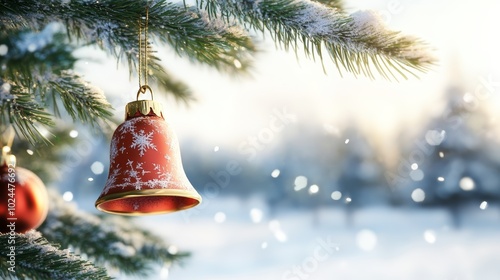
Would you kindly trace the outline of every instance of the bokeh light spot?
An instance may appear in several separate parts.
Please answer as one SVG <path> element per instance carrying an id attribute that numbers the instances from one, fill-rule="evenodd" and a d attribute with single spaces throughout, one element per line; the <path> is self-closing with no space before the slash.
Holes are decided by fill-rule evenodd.
<path id="1" fill-rule="evenodd" d="M 294 190 L 297 191 L 298 191 L 306 187 L 307 185 L 308 180 L 307 179 L 305 176 L 297 176 L 294 181 Z"/>
<path id="2" fill-rule="evenodd" d="M 462 190 L 467 191 L 472 191 L 475 187 L 475 183 L 473 179 L 469 177 L 464 177 L 459 181 L 459 185 Z"/>
<path id="3" fill-rule="evenodd" d="M 216 223 L 222 223 L 226 221 L 226 214 L 222 212 L 218 212 L 214 215 L 214 219 Z"/>
<path id="4" fill-rule="evenodd" d="M 418 188 L 412 191 L 411 197 L 414 202 L 423 202 L 425 199 L 425 191 L 420 188 Z"/>
<path id="5" fill-rule="evenodd" d="M 432 230 L 426 230 L 424 233 L 424 240 L 430 244 L 434 244 L 435 243 L 437 238 L 436 237 L 436 233 Z"/>
<path id="6" fill-rule="evenodd" d="M 356 242 L 358 247 L 364 251 L 371 251 L 376 247 L 378 240 L 377 241 L 377 236 L 373 231 L 365 229 L 364 229 L 360 231 L 359 231 L 356 236 Z"/>
<path id="7" fill-rule="evenodd" d="M 334 200 L 340 200 L 342 197 L 342 193 L 339 191 L 334 191 L 333 193 L 332 191 L 331 198 Z"/>

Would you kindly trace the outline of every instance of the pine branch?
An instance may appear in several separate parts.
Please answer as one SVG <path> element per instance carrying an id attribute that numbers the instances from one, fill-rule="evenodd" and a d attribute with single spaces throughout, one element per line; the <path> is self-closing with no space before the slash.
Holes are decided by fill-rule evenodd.
<path id="1" fill-rule="evenodd" d="M 5 129 L 4 125 L 13 124 L 17 134 L 21 134 L 35 144 L 35 139 L 45 139 L 39 135 L 41 135 L 36 124 L 52 125 L 53 123 L 51 115 L 47 113 L 43 107 L 35 100 L 33 95 L 28 91 L 26 87 L 16 85 L 14 82 L 11 82 L 0 79 L 0 107 L 0 117 L 2 129 Z"/>
<path id="2" fill-rule="evenodd" d="M 155 55 L 156 51 L 153 50 L 150 44 L 148 44 L 148 73 L 146 73 L 148 80 L 154 84 L 158 88 L 161 93 L 167 94 L 171 94 L 179 101 L 183 101 L 186 105 L 190 102 L 195 100 L 193 93 L 188 85 L 174 77 L 176 76 L 172 73 L 167 71 L 168 70 L 161 65 L 161 60 Z M 137 69 L 137 65 L 135 65 L 135 61 L 131 61 L 133 66 L 130 66 L 130 69 Z"/>
<path id="3" fill-rule="evenodd" d="M 87 124 L 94 125 L 98 125 L 101 120 L 109 120 L 113 115 L 111 111 L 112 107 L 107 101 L 103 93 L 100 89 L 93 87 L 79 76 L 70 70 L 60 72 L 59 75 L 46 75 L 45 80 L 46 85 L 43 89 L 50 90 L 53 95 L 58 94 L 62 102 L 67 113 L 75 120 L 79 120 Z M 52 102 L 53 107 L 57 107 L 57 102 Z M 56 101 L 56 98 L 51 99 Z"/>
<path id="4" fill-rule="evenodd" d="M 125 59 L 130 62 L 137 60 L 137 43 L 138 21 L 144 15 L 146 5 L 153 1 L 138 0 L 80 1 L 51 1 L 50 5 L 34 0 L 26 0 L 19 3 L 14 3 L 7 1 L 0 2 L 0 21 L 7 31 L 23 28 L 38 30 L 47 24 L 54 21 L 64 23 L 67 29 L 68 34 L 86 44 L 96 44 L 103 50 L 116 56 L 117 59 Z M 170 3 L 164 0 L 152 2 L 149 11 L 149 30 L 152 37 L 169 44 L 180 55 L 185 55 L 191 60 L 200 62 L 230 73 L 239 69 L 233 64 L 236 59 L 245 66 L 249 61 L 249 54 L 255 50 L 252 40 L 245 33 L 240 27 L 223 24 L 214 25 L 205 21 L 195 10 L 187 10 L 182 6 Z"/>
<path id="5" fill-rule="evenodd" d="M 388 79 L 397 79 L 395 73 L 407 79 L 407 74 L 413 74 L 411 70 L 426 71 L 434 62 L 434 58 L 427 53 L 427 46 L 418 39 L 392 31 L 383 25 L 382 21 L 375 12 L 362 11 L 349 15 L 340 12 L 336 9 L 308 0 L 274 0 L 248 1 L 208 0 L 207 2 L 200 1 L 199 8 L 208 10 L 208 14 L 212 17 L 218 17 L 225 14 L 227 19 L 233 17 L 257 30 L 270 32 L 277 44 L 287 50 L 292 48 L 296 53 L 301 47 L 305 54 L 313 58 L 318 57 L 322 62 L 324 49 L 335 63 L 339 71 L 345 70 L 356 75 L 362 74 L 374 78 L 374 70 Z"/>
<path id="6" fill-rule="evenodd" d="M 162 240 L 148 232 L 131 225 L 131 220 L 120 217 L 104 216 L 97 216 L 77 211 L 74 205 L 64 202 L 60 196 L 51 193 L 51 207 L 48 217 L 39 229 L 49 241 L 60 243 L 62 247 L 73 248 L 77 253 L 88 256 L 88 258 L 96 263 L 112 269 L 119 269 L 122 273 L 144 276 L 151 272 L 151 262 L 159 265 L 179 261 L 189 254 L 180 252 L 172 255 Z"/>
<path id="7" fill-rule="evenodd" d="M 72 54 L 74 47 L 66 42 L 65 35 L 59 31 L 59 25 L 51 24 L 38 33 L 22 32 L 8 34 L 4 37 L 0 37 L 0 44 L 5 46 L 8 50 L 5 55 L 0 56 L 0 64 L 4 66 L 0 70 L 0 84 L 1 88 L 0 103 L 1 113 L 0 111 L 1 127 L 12 123 L 17 132 L 34 144 L 41 139 L 45 140 L 38 130 L 38 125 L 52 126 L 54 116 L 47 111 L 52 108 L 54 115 L 61 117 L 58 100 L 62 100 L 65 109 L 74 120 L 78 119 L 88 124 L 96 126 L 101 125 L 103 120 L 108 120 L 112 117 L 111 108 L 100 91 L 92 87 L 71 70 L 76 60 Z"/>
<path id="8" fill-rule="evenodd" d="M 61 176 L 61 170 L 65 170 L 63 164 L 68 164 L 63 161 L 69 157 L 67 149 L 74 149 L 76 143 L 77 144 L 78 139 L 70 137 L 69 132 L 75 127 L 59 122 L 54 127 L 49 130 L 47 139 L 53 145 L 47 145 L 44 143 L 37 143 L 33 144 L 25 139 L 16 139 L 12 147 L 12 154 L 16 156 L 16 161 L 18 166 L 25 167 L 37 175 L 44 182 L 48 184 Z"/>
<path id="9" fill-rule="evenodd" d="M 151 73 L 150 78 L 154 81 L 161 92 L 166 93 L 170 93 L 174 95 L 177 99 L 182 101 L 187 104 L 191 101 L 195 100 L 193 93 L 188 85 L 179 80 L 175 79 L 173 74 L 157 64 L 152 64 L 150 69 L 149 69 Z"/>
<path id="10" fill-rule="evenodd" d="M 338 11 L 344 12 L 344 9 L 343 0 L 311 0 L 317 2 L 332 8 L 338 9 Z"/>
<path id="11" fill-rule="evenodd" d="M 144 14 L 146 5 L 150 5 L 149 12 L 149 30 L 152 41 L 169 45 L 179 55 L 229 73 L 247 73 L 251 66 L 252 56 L 257 50 L 246 30 L 270 33 L 277 45 L 287 50 L 302 51 L 308 56 L 322 62 L 325 52 L 332 60 L 341 74 L 345 71 L 374 78 L 376 72 L 388 79 L 407 78 L 409 74 L 414 75 L 414 71 L 426 71 L 435 61 L 427 53 L 427 46 L 418 39 L 389 30 L 373 12 L 359 12 L 349 15 L 341 12 L 339 0 L 254 0 L 215 0 L 199 1 L 196 8 L 169 3 L 165 0 L 52 1 L 48 3 L 35 0 L 12 1 L 0 0 L 0 43 L 8 47 L 7 55 L 0 56 L 1 63 L 0 78 L 2 94 L 0 98 L 0 127 L 10 123 L 15 124 L 17 131 L 33 142 L 37 140 L 37 125 L 53 125 L 52 117 L 45 109 L 51 108 L 56 116 L 60 115 L 58 104 L 62 104 L 71 117 L 96 125 L 111 118 L 110 107 L 99 93 L 83 81 L 79 75 L 71 71 L 76 60 L 71 53 L 76 48 L 68 42 L 76 42 L 82 45 L 95 45 L 115 56 L 118 61 L 127 60 L 131 75 L 135 70 L 138 58 L 138 34 L 140 19 Z M 188 100 L 191 95 L 186 85 L 176 80 L 153 56 L 149 61 L 157 85 L 166 92 L 172 93 L 182 100 Z M 40 31 L 43 36 L 52 31 L 52 40 L 30 33 L 20 33 L 26 30 Z M 46 27 L 65 26 L 65 33 Z"/>
<path id="12" fill-rule="evenodd" d="M 54 1 L 49 4 L 36 1 L 23 1 L 15 4 L 8 1 L 0 1 L 0 23 L 2 27 L 0 34 L 6 37 L 25 29 L 37 31 L 44 30 L 45 26 L 54 22 L 64 24 L 68 36 L 83 45 L 94 44 L 114 56 L 119 60 L 127 60 L 131 75 L 136 69 L 138 57 L 138 21 L 144 14 L 146 4 L 151 1 L 124 0 L 99 1 Z M 197 61 L 230 73 L 241 73 L 246 71 L 251 60 L 251 54 L 255 49 L 251 40 L 240 28 L 228 25 L 221 21 L 217 24 L 210 22 L 195 10 L 186 10 L 184 7 L 161 1 L 152 4 L 149 10 L 149 33 L 155 42 L 170 44 L 179 55 L 186 56 L 193 61 Z M 171 73 L 154 59 L 150 59 L 150 67 L 156 75 L 152 80 L 161 90 L 172 94 L 180 100 L 188 101 L 193 98 L 188 86 L 165 73 Z M 84 117 L 83 121 L 93 121 L 103 115 L 95 115 L 82 111 L 75 112 L 75 108 L 85 109 L 78 105 L 70 106 L 72 90 L 57 85 L 62 83 L 44 83 L 38 87 L 42 92 L 51 89 L 61 94 L 64 105 L 72 117 Z M 75 59 L 69 54 L 74 48 L 67 44 L 70 49 L 65 53 L 60 51 L 58 56 L 64 58 L 59 61 L 59 70 L 71 69 Z M 44 49 L 37 49 L 38 57 L 43 57 L 47 68 L 35 69 L 42 76 L 49 73 L 55 81 L 54 74 L 61 75 L 49 66 L 56 65 L 45 59 L 50 57 L 42 53 Z M 7 66 L 7 70 L 14 75 L 20 73 L 25 82 L 33 71 L 33 67 L 24 67 L 23 72 L 18 71 L 16 67 Z M 57 97 L 47 103 L 52 106 L 58 116 Z M 33 138 L 33 129 L 29 128 L 23 131 L 27 138 Z M 27 56 L 24 60 L 33 64 L 39 61 L 29 61 L 34 56 Z M 14 44 L 10 44 L 8 55 L 14 52 Z M 62 84 L 67 87 L 68 81 L 66 76 Z M 87 89 L 82 85 L 76 91 L 83 91 Z M 12 61 L 14 65 L 23 65 Z M 95 116 L 89 119 L 84 116 Z M 71 81 L 70 86 L 76 85 Z"/>
<path id="13" fill-rule="evenodd" d="M 257 50 L 253 42 L 247 34 L 245 30 L 233 23 L 228 23 L 221 20 L 211 20 L 195 8 L 186 10 L 182 7 L 162 1 L 158 1 L 150 10 L 150 21 L 154 36 L 161 42 L 167 43 L 174 48 L 177 53 L 181 56 L 186 55 L 190 60 L 200 62 L 212 66 L 221 71 L 233 74 L 236 73 L 246 73 L 252 60 L 252 54 Z"/>
<path id="14" fill-rule="evenodd" d="M 36 231 L 30 231 L 25 234 L 17 234 L 13 235 L 7 234 L 0 234 L 1 253 L 0 256 L 0 275 L 2 279 L 45 279 L 49 280 L 56 279 L 111 279 L 103 268 L 96 267 L 90 262 L 82 259 L 66 250 L 60 250 L 55 246 L 51 244 Z M 15 254 L 13 258 L 9 254 Z M 8 262 L 14 260 L 13 264 Z"/>

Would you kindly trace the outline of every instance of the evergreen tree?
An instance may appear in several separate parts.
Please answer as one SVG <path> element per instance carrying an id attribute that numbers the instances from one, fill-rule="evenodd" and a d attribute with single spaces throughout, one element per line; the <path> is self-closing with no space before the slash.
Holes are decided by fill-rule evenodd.
<path id="1" fill-rule="evenodd" d="M 405 192 L 411 192 L 418 188 L 423 192 L 422 201 L 417 200 L 422 206 L 445 207 L 450 213 L 453 227 L 461 227 L 461 215 L 466 206 L 473 204 L 478 208 L 483 201 L 494 204 L 500 200 L 500 190 L 498 186 L 500 165 L 499 154 L 499 142 L 491 136 L 496 126 L 491 122 L 491 117 L 485 108 L 486 104 L 482 99 L 470 93 L 466 93 L 459 87 L 451 86 L 445 95 L 447 103 L 442 113 L 428 122 L 421 135 L 425 142 L 425 148 L 413 146 L 406 158 L 414 158 L 420 162 L 409 162 L 414 165 L 409 171 Z M 412 195 L 407 195 L 408 200 Z"/>
<path id="2" fill-rule="evenodd" d="M 389 30 L 373 12 L 365 11 L 348 14 L 343 10 L 341 0 L 281 0 L 243 1 L 210 0 L 176 4 L 163 0 L 55 0 L 47 1 L 25 0 L 0 0 L 0 131 L 2 135 L 11 125 L 17 133 L 14 150 L 27 146 L 34 147 L 44 141 L 53 143 L 55 147 L 62 146 L 65 134 L 52 129 L 53 136 L 44 136 L 43 130 L 58 125 L 68 116 L 75 120 L 107 132 L 108 125 L 113 122 L 113 110 L 101 90 L 86 82 L 82 75 L 73 70 L 77 59 L 73 51 L 83 46 L 95 46 L 128 66 L 131 76 L 137 74 L 139 49 L 138 32 L 147 11 L 151 42 L 169 47 L 173 52 L 196 63 L 207 65 L 225 73 L 248 74 L 254 54 L 258 51 L 253 34 L 269 34 L 279 48 L 303 53 L 322 62 L 325 55 L 334 62 L 339 71 L 376 78 L 380 76 L 389 79 L 405 78 L 417 71 L 426 71 L 433 63 L 433 58 L 428 55 L 426 46 L 421 40 Z M 7 235 L 0 235 L 1 248 L 0 265 L 2 278 L 13 277 L 39 279 L 106 279 L 106 270 L 94 266 L 93 262 L 108 268 L 116 268 L 125 273 L 144 275 L 152 261 L 170 262 L 186 255 L 171 254 L 162 240 L 121 220 L 117 221 L 109 217 L 86 214 L 69 207 L 54 195 L 49 216 L 38 232 L 17 235 L 19 246 L 23 248 L 23 254 L 17 256 L 19 267 L 17 274 L 9 274 L 6 269 Z M 193 97 L 188 85 L 176 79 L 154 55 L 152 44 L 146 42 L 148 77 L 158 89 L 187 102 Z M 39 171 L 46 181 L 51 179 L 41 171 L 47 166 L 40 166 L 41 154 L 38 160 L 25 161 L 25 166 Z M 59 161 L 56 150 L 49 147 L 47 154 L 55 163 Z M 87 261 L 77 257 L 74 253 L 86 256 Z M 73 248 L 73 254 L 59 248 Z M 133 238 L 138 235 L 143 236 L 139 242 Z"/>

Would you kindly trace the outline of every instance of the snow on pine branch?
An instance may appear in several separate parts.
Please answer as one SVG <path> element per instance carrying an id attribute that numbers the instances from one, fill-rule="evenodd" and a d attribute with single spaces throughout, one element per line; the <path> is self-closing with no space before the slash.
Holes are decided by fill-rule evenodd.
<path id="1" fill-rule="evenodd" d="M 404 37 L 396 34 L 398 32 L 391 31 L 385 22 L 382 16 L 379 12 L 371 10 L 363 10 L 351 14 L 353 21 L 358 33 L 363 36 L 371 36 L 378 40 L 380 45 L 388 45 L 398 43 L 398 41 L 403 40 L 418 42 L 420 40 L 416 37 L 408 36 Z M 431 54 L 426 46 L 422 44 L 415 43 L 406 48 L 402 49 L 400 55 L 409 59 L 417 59 L 421 63 L 432 63 L 436 58 Z"/>
<path id="2" fill-rule="evenodd" d="M 133 54 L 137 46 L 138 21 L 145 11 L 144 7 L 149 3 L 149 32 L 150 36 L 170 45 L 179 55 L 185 55 L 191 59 L 217 68 L 232 73 L 239 71 L 243 73 L 246 67 L 238 69 L 233 64 L 233 60 L 237 59 L 243 64 L 247 63 L 246 56 L 254 51 L 255 47 L 250 37 L 237 30 L 236 26 L 232 26 L 227 30 L 207 25 L 195 12 L 179 3 L 173 3 L 167 0 L 149 1 L 144 0 L 70 1 L 52 1 L 24 0 L 17 3 L 0 2 L 0 26 L 7 31 L 25 29 L 38 30 L 50 23 L 56 21 L 64 24 L 69 36 L 83 44 L 95 44 L 105 51 L 115 56 L 118 60 L 125 59 L 131 67 L 137 59 Z"/>
<path id="3" fill-rule="evenodd" d="M 329 42 L 341 45 L 354 52 L 370 52 L 378 55 L 385 48 L 397 43 L 401 40 L 408 39 L 390 30 L 378 12 L 369 10 L 358 11 L 350 15 L 342 13 L 337 9 L 328 7 L 320 3 L 307 0 L 291 0 L 290 5 L 298 7 L 297 13 L 285 20 L 290 26 L 297 26 L 302 34 L 306 35 L 312 39 L 319 38 Z M 428 62 L 432 60 L 425 53 L 421 53 L 421 61 Z M 266 0 L 272 3 L 273 0 Z M 414 58 L 417 53 L 413 53 Z"/>
<path id="4" fill-rule="evenodd" d="M 226 33 L 236 37 L 245 37 L 249 34 L 242 28 L 234 23 L 235 22 L 229 23 L 228 21 L 221 18 L 214 18 L 209 15 L 207 11 L 199 11 L 199 14 L 205 25 L 211 30 L 217 33 Z M 197 17 L 197 14 L 192 16 Z"/>
<path id="5" fill-rule="evenodd" d="M 22 278 L 27 277 L 35 279 L 111 279 L 103 268 L 96 267 L 90 262 L 85 260 L 66 249 L 62 250 L 51 244 L 38 231 L 32 230 L 22 234 L 16 234 L 15 251 L 16 254 L 15 259 L 16 264 L 14 268 L 15 275 Z M 5 279 L 12 277 L 12 270 L 3 269 L 7 262 L 4 258 L 8 253 L 3 251 L 0 257 L 2 270 L 0 271 L 0 275 Z M 9 234 L 0 234 L 0 241 L 4 244 L 11 244 L 6 242 Z M 5 245 L 6 247 L 2 246 L 2 251 L 6 249 L 13 249 Z"/>
<path id="6" fill-rule="evenodd" d="M 93 101 L 91 103 L 97 103 L 101 107 L 110 107 L 111 105 L 107 100 L 103 90 L 100 88 L 90 83 L 84 79 L 72 69 L 69 69 L 62 71 L 60 77 L 57 78 L 55 82 L 62 83 L 67 79 L 72 80 L 76 84 L 80 85 L 85 89 L 81 92 Z"/>
<path id="7" fill-rule="evenodd" d="M 47 87 L 47 89 L 59 95 L 66 110 L 74 120 L 78 119 L 84 122 L 92 125 L 99 124 L 99 121 L 112 118 L 111 107 L 102 90 L 84 80 L 81 76 L 77 74 L 71 69 L 67 69 L 56 75 L 52 73 L 46 73 L 44 82 L 40 81 L 40 87 Z M 57 103 L 52 105 L 57 107 Z"/>
<path id="8" fill-rule="evenodd" d="M 57 193 L 49 192 L 51 201 L 50 210 L 46 220 L 39 229 L 48 240 L 58 243 L 65 247 L 71 247 L 78 253 L 85 254 L 95 262 L 110 268 L 116 268 L 125 274 L 147 274 L 152 264 L 163 264 L 182 260 L 188 254 L 181 252 L 174 254 L 169 252 L 168 247 L 161 238 L 157 237 L 134 224 L 131 220 L 121 217 L 107 216 L 103 217 L 80 211 L 75 204 L 66 202 Z"/>
<path id="9" fill-rule="evenodd" d="M 338 67 L 345 69 L 355 74 L 362 73 L 372 77 L 372 66 L 385 77 L 394 70 L 406 77 L 402 70 L 410 72 L 410 68 L 425 71 L 435 60 L 429 53 L 427 46 L 418 39 L 410 36 L 405 36 L 389 29 L 378 14 L 373 11 L 361 11 L 349 15 L 336 8 L 308 0 L 210 0 L 212 5 L 207 4 L 201 8 L 209 9 L 215 4 L 221 14 L 230 14 L 247 22 L 258 29 L 266 29 L 271 33 L 274 40 L 286 49 L 292 47 L 296 52 L 302 42 L 306 54 L 318 55 L 322 59 L 322 49 L 325 48 Z M 214 14 L 213 10 L 210 14 Z"/>
<path id="10" fill-rule="evenodd" d="M 330 8 L 320 3 L 306 0 L 295 0 L 290 2 L 302 7 L 295 16 L 287 20 L 289 24 L 301 27 L 304 33 L 311 37 L 326 36 L 332 35 L 341 32 L 342 30 L 335 22 L 342 22 L 346 20 L 345 16 L 341 14 L 335 9 Z"/>

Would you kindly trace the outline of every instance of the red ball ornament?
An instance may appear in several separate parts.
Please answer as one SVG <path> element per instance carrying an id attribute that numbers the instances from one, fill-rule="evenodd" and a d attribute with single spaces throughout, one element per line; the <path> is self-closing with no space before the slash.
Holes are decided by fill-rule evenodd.
<path id="1" fill-rule="evenodd" d="M 0 168 L 0 232 L 5 233 L 12 232 L 23 233 L 31 229 L 34 229 L 41 225 L 47 216 L 48 208 L 48 195 L 45 186 L 39 177 L 29 170 L 21 167 L 15 167 L 11 164 L 4 163 Z"/>

